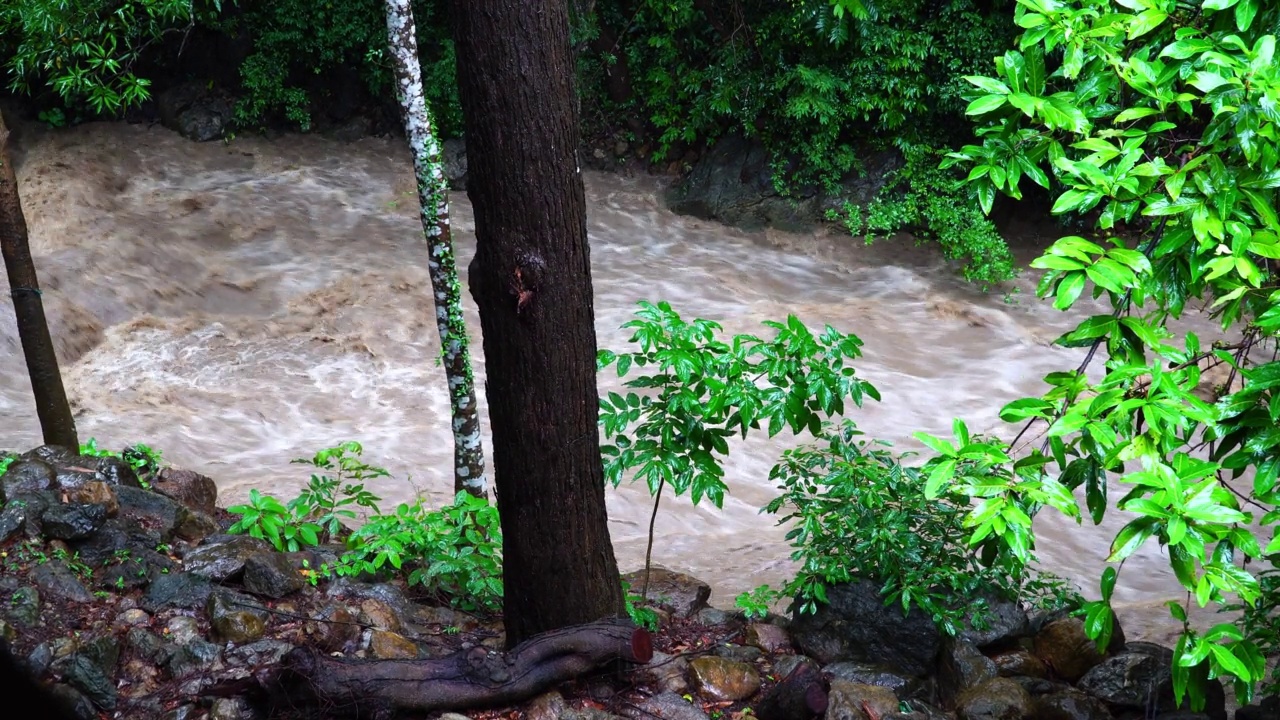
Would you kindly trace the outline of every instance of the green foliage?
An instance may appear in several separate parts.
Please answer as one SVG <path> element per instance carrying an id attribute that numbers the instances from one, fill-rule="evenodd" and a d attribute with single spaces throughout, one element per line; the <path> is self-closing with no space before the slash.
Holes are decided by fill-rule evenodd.
<path id="1" fill-rule="evenodd" d="M 296 516 L 312 520 L 320 526 L 319 541 L 323 543 L 338 535 L 344 519 L 355 520 L 357 516 L 352 506 L 362 507 L 376 512 L 380 499 L 365 488 L 367 480 L 390 476 L 384 468 L 369 465 L 360 459 L 364 449 L 358 442 L 349 441 L 319 451 L 311 458 L 294 458 L 293 463 L 308 464 L 318 469 L 333 471 L 335 475 L 311 474 L 307 485 L 289 507 Z"/>
<path id="2" fill-rule="evenodd" d="M 248 503 L 228 507 L 228 512 L 242 516 L 227 531 L 232 534 L 245 533 L 256 538 L 269 540 L 277 550 L 295 552 L 304 547 L 319 545 L 320 525 L 307 520 L 273 496 L 262 494 L 256 487 L 250 490 Z"/>
<path id="3" fill-rule="evenodd" d="M 634 368 L 651 368 L 651 373 L 628 380 L 626 386 L 647 392 L 611 393 L 600 401 L 600 421 L 611 444 L 602 445 L 606 479 L 616 487 L 628 472 L 635 471 L 634 479 L 643 480 L 655 496 L 668 483 L 677 496 L 689 492 L 695 505 L 705 497 L 720 508 L 726 488 L 721 458 L 729 452 L 728 439 L 738 432 L 744 437 L 767 421 L 770 438 L 788 427 L 793 433 L 817 433 L 824 418 L 844 413 L 846 397 L 860 407 L 865 397 L 880 399 L 873 385 L 859 378 L 846 362 L 860 356 L 862 340 L 827 326 L 821 335 L 815 335 L 793 315 L 785 323 L 765 322 L 776 333 L 772 341 L 744 334 L 725 342 L 716 338 L 721 325 L 701 318 L 687 323 L 665 301 L 655 305 L 643 300 L 634 320 L 622 325 L 635 331 L 630 341 L 639 345 L 639 351 L 629 353 L 599 352 L 599 370 L 614 365 L 620 378 Z"/>
<path id="4" fill-rule="evenodd" d="M 939 456 L 930 461 L 930 492 L 960 492 L 979 501 L 967 519 L 977 541 L 994 536 L 1022 558 L 1032 545 L 1030 517 L 1046 503 L 1080 520 L 1075 490 L 1082 490 L 1090 519 L 1097 524 L 1111 507 L 1135 514 L 1113 540 L 1100 600 L 1085 607 L 1086 629 L 1102 643 L 1112 626 L 1110 596 L 1125 559 L 1152 539 L 1159 543 L 1188 599 L 1200 605 L 1267 607 L 1276 604 L 1276 583 L 1260 583 L 1247 564 L 1260 561 L 1269 573 L 1280 551 L 1277 537 L 1263 547 L 1250 525 L 1274 526 L 1280 497 L 1280 365 L 1274 354 L 1280 327 L 1280 224 L 1275 209 L 1280 177 L 1280 70 L 1274 57 L 1280 6 L 1255 0 L 1206 0 L 1197 7 L 1163 0 L 1019 0 L 1015 20 L 1025 30 L 1016 49 L 997 57 L 995 77 L 973 76 L 968 113 L 981 119 L 980 144 L 966 146 L 949 160 L 970 170 L 968 177 L 980 202 L 989 210 L 997 191 L 1017 197 L 1024 177 L 1056 193 L 1053 212 L 1085 214 L 1100 230 L 1098 242 L 1075 236 L 1059 239 L 1033 266 L 1046 271 L 1037 292 L 1065 311 L 1092 285 L 1092 296 L 1109 299 L 1113 312 L 1090 317 L 1057 342 L 1089 350 L 1084 365 L 1048 375 L 1043 396 L 1014 400 L 1000 414 L 1007 422 L 1047 423 L 1046 439 L 1038 450 L 995 443 L 974 458 L 942 438 L 928 440 Z M 1187 606 L 1173 602 L 1169 611 L 1185 628 L 1175 649 L 1174 694 L 1200 708 L 1206 678 L 1231 677 L 1243 703 L 1263 677 L 1269 629 L 1222 623 L 1204 632 L 1187 624 Z M 1232 339 L 1205 348 L 1193 333 L 1177 336 L 1167 326 L 1183 315 L 1189 301 L 1204 303 Z M 1198 394 L 1203 370 L 1218 365 L 1229 367 L 1232 379 L 1205 401 Z M 1097 350 L 1106 349 L 1102 378 L 1091 381 L 1084 371 Z M 1118 500 L 1106 496 L 1109 478 L 1132 488 Z M 1230 484 L 1251 472 L 1251 488 Z"/>
<path id="5" fill-rule="evenodd" d="M 130 446 L 119 452 L 104 449 L 99 447 L 95 437 L 90 437 L 86 442 L 82 443 L 79 449 L 79 455 L 93 457 L 111 457 L 120 458 L 133 469 L 143 487 L 149 487 L 149 483 L 161 469 L 163 460 L 161 452 L 141 443 Z"/>
<path id="6" fill-rule="evenodd" d="M 7 472 L 8 468 L 13 462 L 17 460 L 18 456 L 17 454 L 4 452 L 5 453 L 0 453 L 0 476 Z"/>
<path id="7" fill-rule="evenodd" d="M 655 632 L 658 627 L 658 615 L 654 609 L 643 604 L 644 597 L 630 591 L 630 584 L 623 580 L 622 585 L 626 612 L 632 621 L 638 626 Z"/>
<path id="8" fill-rule="evenodd" d="M 463 610 L 496 612 L 501 609 L 503 594 L 501 563 L 502 538 L 497 508 L 481 498 L 460 490 L 451 504 L 435 511 L 426 510 L 419 499 L 413 505 L 401 503 L 393 514 L 375 514 L 348 539 L 349 550 L 329 572 L 342 576 L 378 571 L 388 566 L 398 571 L 407 571 L 407 581 Z"/>
<path id="9" fill-rule="evenodd" d="M 29 95 L 48 86 L 72 111 L 111 116 L 148 98 L 150 81 L 135 74 L 134 66 L 144 48 L 167 32 L 190 22 L 193 4 L 188 0 L 23 0 L 0 4 L 0 53 L 10 77 L 10 90 Z"/>

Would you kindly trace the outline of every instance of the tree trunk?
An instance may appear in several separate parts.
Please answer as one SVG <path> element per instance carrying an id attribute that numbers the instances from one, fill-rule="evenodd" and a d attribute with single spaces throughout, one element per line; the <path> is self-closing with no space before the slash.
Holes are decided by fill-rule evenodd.
<path id="1" fill-rule="evenodd" d="M 28 233 L 8 144 L 10 133 L 0 113 L 0 248 L 7 272 L 17 325 L 45 443 L 64 446 L 78 452 L 79 444 L 75 424 L 64 388 L 46 319 L 37 277 L 28 242 Z"/>
<path id="2" fill-rule="evenodd" d="M 475 208 L 477 251 L 469 269 L 471 290 L 479 307 L 484 339 L 495 489 L 504 537 L 504 617 L 509 647 L 539 632 L 620 615 L 624 609 L 620 580 L 608 529 L 597 421 L 596 342 L 583 184 L 577 161 L 578 119 L 566 0 L 455 0 L 452 6 L 461 104 L 467 130 L 469 173 L 468 193 Z"/>
<path id="3" fill-rule="evenodd" d="M 474 387 L 474 383 L 449 218 L 448 188 L 441 159 L 441 152 L 424 98 L 411 0 L 385 0 L 390 49 L 406 135 L 413 153 L 421 220 L 427 243 L 429 272 L 434 294 L 438 332 L 441 338 L 442 356 L 449 391 L 455 454 L 454 459 L 455 492 L 464 491 L 483 497 L 486 491 L 479 416 Z"/>

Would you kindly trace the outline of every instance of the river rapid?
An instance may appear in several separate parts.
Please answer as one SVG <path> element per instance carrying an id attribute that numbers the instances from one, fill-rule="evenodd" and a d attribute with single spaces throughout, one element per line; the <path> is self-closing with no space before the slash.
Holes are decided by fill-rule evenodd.
<path id="1" fill-rule="evenodd" d="M 306 136 L 195 144 L 159 127 L 110 123 L 57 131 L 27 126 L 16 144 L 15 163 L 46 304 L 81 436 L 114 448 L 140 441 L 163 450 L 166 460 L 216 478 L 224 505 L 243 501 L 251 487 L 288 497 L 307 480 L 306 468 L 288 462 L 345 439 L 361 441 L 369 461 L 387 467 L 395 477 L 373 487 L 388 507 L 421 493 L 436 505 L 448 501 L 452 488 L 448 407 L 410 161 L 402 140 L 368 138 L 349 144 Z M 669 300 L 681 314 L 716 319 L 731 333 L 760 330 L 759 322 L 795 313 L 813 328 L 827 322 L 866 341 L 858 372 L 878 387 L 884 399 L 851 414 L 869 435 L 915 450 L 914 430 L 946 434 L 957 415 L 977 431 L 1006 431 L 995 414 L 1009 399 L 1040 393 L 1044 374 L 1077 365 L 1082 351 L 1052 347 L 1052 340 L 1099 306 L 1061 313 L 1034 298 L 1035 271 L 989 295 L 965 285 L 937 252 L 902 239 L 870 245 L 823 230 L 808 234 L 741 231 L 665 211 L 660 195 L 665 179 L 586 173 L 597 332 L 601 347 L 625 350 L 629 334 L 621 330 L 640 299 Z M 714 605 L 731 606 L 735 595 L 763 583 L 781 584 L 792 569 L 783 529 L 758 510 L 777 494 L 767 475 L 782 451 L 798 442 L 784 435 L 735 443 L 726 468 L 731 491 L 721 511 L 667 498 L 657 518 L 654 562 L 694 574 L 712 584 Z M 1153 542 L 1126 563 L 1116 595 L 1128 637 L 1168 642 L 1176 630 L 1160 602 L 1183 596 Z M 1046 511 L 1036 520 L 1042 565 L 1077 582 L 1092 597 L 1109 542 L 1126 518 L 1115 511 L 1099 529 Z M 0 446 L 25 450 L 41 440 L 5 281 L 0 277 Z M 652 498 L 638 485 L 607 491 L 612 535 L 623 571 L 642 565 Z M 473 211 L 464 193 L 453 193 L 453 227 L 462 269 L 474 252 Z M 478 315 L 466 295 L 483 412 L 486 408 Z M 1024 262 L 1045 239 L 1029 231 L 1017 240 Z M 623 387 L 611 370 L 601 377 L 601 391 Z"/>

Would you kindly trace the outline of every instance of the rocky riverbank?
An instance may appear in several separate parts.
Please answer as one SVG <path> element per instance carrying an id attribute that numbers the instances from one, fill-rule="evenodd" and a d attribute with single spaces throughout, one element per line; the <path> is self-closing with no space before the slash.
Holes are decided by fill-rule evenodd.
<path id="1" fill-rule="evenodd" d="M 0 597 L 0 634 L 26 666 L 80 717 L 245 720 L 269 717 L 342 717 L 341 709 L 282 705 L 269 688 L 283 661 L 301 650 L 358 662 L 440 659 L 500 650 L 504 642 L 500 619 L 466 614 L 415 595 L 404 583 L 322 578 L 314 570 L 337 559 L 341 544 L 288 553 L 249 536 L 226 534 L 233 517 L 218 506 L 215 482 L 194 472 L 166 468 L 144 482 L 120 458 L 84 456 L 46 445 L 21 455 L 0 478 Z M 1080 619 L 1063 615 L 1035 615 L 1011 603 L 997 605 L 988 623 L 948 639 L 923 614 L 883 605 L 874 584 L 859 582 L 830 589 L 830 603 L 814 615 L 756 621 L 708 606 L 710 587 L 682 573 L 659 569 L 652 576 L 649 595 L 659 621 L 650 662 L 579 678 L 516 706 L 482 709 L 451 707 L 476 719 L 579 720 L 746 720 L 864 720 L 957 718 L 964 720 L 1159 718 L 1164 720 L 1227 719 L 1223 689 L 1215 681 L 1203 714 L 1174 708 L 1169 649 L 1146 643 L 1126 643 L 1119 632 L 1105 653 L 1086 639 Z M 1278 717 L 1276 705 L 1237 710 L 1240 720 Z"/>

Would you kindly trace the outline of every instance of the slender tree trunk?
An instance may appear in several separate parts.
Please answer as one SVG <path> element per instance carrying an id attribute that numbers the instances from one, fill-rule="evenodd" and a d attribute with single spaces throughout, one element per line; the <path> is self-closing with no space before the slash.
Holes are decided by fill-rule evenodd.
<path id="1" fill-rule="evenodd" d="M 441 156 L 441 148 L 433 130 L 423 91 L 411 0 L 385 0 L 390 50 L 406 134 L 413 154 L 422 225 L 427 241 L 429 273 L 434 293 L 438 331 L 441 339 L 442 355 L 450 397 L 454 443 L 455 492 L 464 491 L 482 497 L 487 493 L 479 417 L 465 323 L 461 303 L 461 292 L 450 229 L 448 191 Z"/>
<path id="2" fill-rule="evenodd" d="M 11 135 L 0 113 L 0 247 L 7 272 L 17 325 L 45 443 L 65 446 L 75 450 L 79 449 L 76 427 L 64 388 L 46 319 L 36 272 L 29 248 L 28 233 L 8 144 Z"/>
<path id="3" fill-rule="evenodd" d="M 624 611 L 620 580 L 608 530 L 597 421 L 596 342 L 583 183 L 576 158 L 579 132 L 566 0 L 455 0 L 452 5 L 461 103 L 467 129 L 469 172 L 468 190 L 476 215 L 477 253 L 470 267 L 470 288 L 479 307 L 484 339 L 495 488 L 504 536 L 504 618 L 509 646 L 537 633 L 617 615 Z"/>

